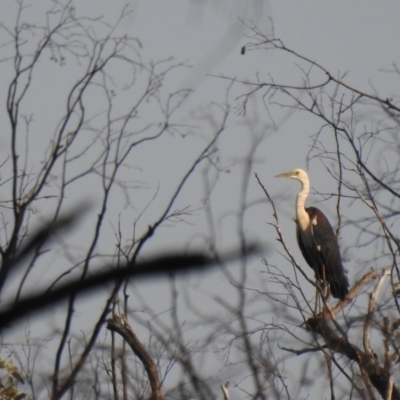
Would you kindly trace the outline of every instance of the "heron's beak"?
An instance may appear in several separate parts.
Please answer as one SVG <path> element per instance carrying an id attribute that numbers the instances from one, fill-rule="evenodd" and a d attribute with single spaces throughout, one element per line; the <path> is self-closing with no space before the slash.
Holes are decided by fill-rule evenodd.
<path id="1" fill-rule="evenodd" d="M 276 177 L 274 178 L 288 178 L 292 177 L 292 172 L 291 171 L 289 172 L 282 173 L 274 176 Z"/>

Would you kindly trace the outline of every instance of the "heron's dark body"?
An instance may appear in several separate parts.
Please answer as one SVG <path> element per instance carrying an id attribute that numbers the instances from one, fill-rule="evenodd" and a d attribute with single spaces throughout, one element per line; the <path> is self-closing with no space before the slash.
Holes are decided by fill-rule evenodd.
<path id="1" fill-rule="evenodd" d="M 314 271 L 318 280 L 326 280 L 329 284 L 333 297 L 343 300 L 348 292 L 349 283 L 344 271 L 341 259 L 337 238 L 328 220 L 325 216 L 318 208 L 312 207 L 305 208 L 310 219 L 310 223 L 305 232 L 300 228 L 298 222 L 296 231 L 298 243 L 301 251 L 305 259 L 309 265 Z"/>

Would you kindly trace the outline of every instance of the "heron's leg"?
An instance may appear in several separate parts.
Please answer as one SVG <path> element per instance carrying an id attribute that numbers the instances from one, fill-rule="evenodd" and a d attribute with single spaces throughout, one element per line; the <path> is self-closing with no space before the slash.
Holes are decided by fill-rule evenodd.
<path id="1" fill-rule="evenodd" d="M 319 281 L 317 277 L 316 281 L 317 283 L 316 287 L 315 300 L 315 305 L 314 312 L 316 316 L 318 313 L 319 306 L 318 308 L 320 296 L 318 285 L 318 281 Z"/>
<path id="2" fill-rule="evenodd" d="M 328 299 L 329 295 L 329 287 L 327 287 L 326 282 L 326 275 L 325 266 L 323 266 L 322 271 L 322 277 L 319 270 L 315 270 L 316 281 L 317 287 L 316 286 L 315 307 L 314 311 L 317 315 L 318 312 L 323 310 L 325 306 L 323 298 Z"/>
<path id="3" fill-rule="evenodd" d="M 323 313 L 325 314 L 326 310 L 327 312 L 327 308 L 326 306 L 331 293 L 330 287 L 328 283 L 327 284 L 326 273 L 325 265 L 323 265 L 323 282 L 324 288 L 323 286 L 322 296 L 324 296 L 324 303 L 322 306 Z"/>
<path id="4" fill-rule="evenodd" d="M 320 284 L 321 280 L 318 272 L 316 270 L 315 277 L 316 286 L 315 291 L 315 303 L 314 312 L 316 316 L 321 308 L 320 299 L 321 301 L 320 290 Z"/>

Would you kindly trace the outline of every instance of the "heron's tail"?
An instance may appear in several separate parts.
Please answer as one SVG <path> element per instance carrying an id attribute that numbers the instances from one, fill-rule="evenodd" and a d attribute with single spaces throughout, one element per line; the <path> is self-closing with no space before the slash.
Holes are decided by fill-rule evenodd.
<path id="1" fill-rule="evenodd" d="M 339 276 L 334 277 L 334 279 L 330 279 L 329 282 L 332 295 L 332 296 L 341 300 L 344 300 L 349 291 L 349 282 L 347 277 L 343 271 Z"/>

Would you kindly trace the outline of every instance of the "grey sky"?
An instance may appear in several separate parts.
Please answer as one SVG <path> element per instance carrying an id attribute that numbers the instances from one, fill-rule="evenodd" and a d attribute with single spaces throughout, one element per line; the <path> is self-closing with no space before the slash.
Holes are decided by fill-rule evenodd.
<path id="1" fill-rule="evenodd" d="M 115 250 L 115 228 L 120 214 L 123 234 L 129 239 L 132 219 L 137 217 L 159 189 L 159 195 L 146 211 L 138 224 L 138 228 L 144 230 L 158 214 L 194 158 L 205 144 L 215 121 L 206 118 L 209 104 L 224 101 L 228 81 L 218 75 L 246 80 L 268 80 L 270 75 L 278 82 L 300 84 L 298 68 L 276 52 L 248 51 L 242 56 L 239 51 L 249 40 L 250 30 L 242 24 L 256 25 L 263 32 L 269 34 L 273 31 L 287 46 L 321 64 L 334 75 L 347 74 L 345 81 L 349 84 L 385 98 L 399 92 L 398 76 L 390 73 L 394 63 L 399 63 L 400 8 L 397 0 L 380 2 L 350 1 L 247 1 L 233 0 L 205 1 L 148 0 L 129 2 L 132 13 L 117 30 L 138 38 L 142 44 L 141 56 L 145 62 L 173 58 L 178 62 L 184 61 L 189 67 L 173 74 L 164 85 L 167 91 L 191 88 L 193 92 L 175 116 L 174 121 L 190 125 L 188 138 L 171 135 L 143 149 L 130 160 L 133 169 L 123 172 L 127 175 L 137 173 L 135 180 L 143 188 L 132 195 L 135 204 L 128 204 L 121 191 L 116 193 L 105 224 L 108 233 L 99 241 L 109 255 Z M 283 232 L 296 257 L 301 258 L 295 242 L 294 225 L 291 219 L 294 215 L 293 204 L 298 187 L 292 182 L 273 180 L 275 174 L 297 167 L 307 169 L 305 162 L 312 142 L 309 138 L 319 129 L 320 123 L 303 114 L 292 114 L 286 110 L 274 109 L 273 122 L 261 102 L 254 103 L 245 117 L 233 108 L 240 104 L 235 98 L 243 92 L 243 87 L 234 86 L 230 97 L 233 113 L 217 145 L 221 172 L 210 200 L 216 223 L 216 242 L 220 249 L 229 249 L 238 244 L 237 227 L 245 160 L 255 142 L 263 136 L 254 153 L 256 161 L 254 168 L 273 196 L 284 198 L 279 204 Z M 191 178 L 177 201 L 176 208 L 188 205 L 195 210 L 186 223 L 171 222 L 161 229 L 145 249 L 144 254 L 177 247 L 187 249 L 203 247 L 209 231 L 202 207 L 205 194 L 204 177 L 206 173 L 212 182 L 215 172 L 202 166 Z M 27 105 L 36 113 L 34 127 L 38 136 L 57 120 L 65 105 L 59 103 L 63 86 L 74 79 L 75 70 L 65 66 L 65 79 L 58 88 L 59 68 L 44 67 L 37 75 L 39 95 L 32 97 Z M 247 238 L 267 245 L 271 262 L 281 260 L 274 250 L 275 235 L 265 222 L 271 220 L 271 209 L 265 203 L 249 208 L 244 226 Z M 147 303 L 156 314 L 168 309 L 169 287 L 165 282 L 144 282 L 132 289 L 134 301 L 141 310 Z M 217 294 L 229 298 L 231 289 L 228 284 L 221 284 L 222 274 L 217 271 L 205 277 L 197 276 L 187 279 L 187 288 L 196 293 L 193 299 L 213 307 L 210 298 Z M 93 2 L 76 2 L 77 14 L 104 15 L 111 24 L 116 20 L 124 1 L 97 1 Z M 317 159 L 310 163 L 311 184 L 320 192 L 335 192 L 335 182 L 321 168 Z M 96 191 L 92 192 L 90 183 L 85 182 L 70 193 L 70 205 L 85 196 L 96 205 Z M 260 259 L 251 262 L 253 276 L 249 276 L 249 284 L 262 288 L 267 284 L 260 272 L 263 268 Z M 252 173 L 246 202 L 251 203 L 264 199 Z M 77 248 L 96 216 L 93 211 L 75 237 Z M 2 9 L 2 20 L 8 24 L 15 19 L 15 7 L 10 3 Z M 334 198 L 320 205 L 335 225 Z M 47 3 L 33 5 L 29 19 L 37 20 Z M 0 85 L 4 94 L 10 77 L 3 72 Z M 349 278 L 352 283 L 355 278 L 354 262 L 348 261 Z M 86 299 L 88 308 L 95 309 L 97 302 L 96 295 Z M 0 136 L 0 158 L 7 154 L 3 147 L 7 140 Z M 145 119 L 154 118 L 150 107 L 144 111 Z M 7 126 L 3 107 L 1 111 L 2 126 Z M 54 315 L 54 324 L 62 322 L 63 316 Z M 40 142 L 33 141 L 32 148 L 42 149 Z M 131 100 L 127 94 L 120 107 Z M 6 63 L 2 67 L 8 73 L 11 67 Z M 232 392 L 232 400 L 239 398 L 237 393 Z M 268 322 L 271 317 L 267 312 L 264 317 Z M 322 198 L 311 196 L 310 202 Z M 138 328 L 144 336 L 148 331 Z M 84 319 L 85 311 L 78 310 Z"/>

